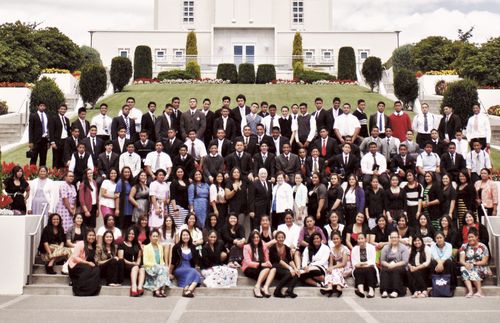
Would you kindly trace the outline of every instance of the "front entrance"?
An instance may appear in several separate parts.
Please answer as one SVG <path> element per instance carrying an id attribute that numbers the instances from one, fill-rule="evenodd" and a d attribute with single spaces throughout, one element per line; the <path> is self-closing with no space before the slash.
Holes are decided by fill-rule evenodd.
<path id="1" fill-rule="evenodd" d="M 247 63 L 254 64 L 255 56 L 255 45 L 251 44 L 234 44 L 233 47 L 234 64 L 238 66 L 242 63 Z"/>

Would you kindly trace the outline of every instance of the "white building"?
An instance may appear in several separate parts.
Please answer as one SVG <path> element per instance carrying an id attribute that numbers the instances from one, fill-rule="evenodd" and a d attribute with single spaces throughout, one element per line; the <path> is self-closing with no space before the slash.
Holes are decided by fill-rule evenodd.
<path id="1" fill-rule="evenodd" d="M 399 32 L 348 32 L 334 31 L 333 26 L 335 0 L 154 0 L 153 30 L 91 30 L 92 47 L 98 50 L 105 65 L 109 66 L 114 56 L 125 56 L 133 59 L 134 51 L 137 45 L 147 45 L 152 49 L 154 74 L 166 69 L 184 68 L 186 36 L 189 31 L 194 30 L 197 36 L 198 60 L 204 77 L 214 77 L 218 63 L 235 63 L 248 62 L 258 64 L 268 63 L 276 65 L 278 78 L 292 78 L 292 49 L 294 34 L 298 31 L 302 34 L 305 65 L 335 74 L 337 69 L 338 50 L 344 46 L 351 46 L 355 50 L 358 67 L 367 56 L 378 56 L 385 62 L 397 46 Z"/>

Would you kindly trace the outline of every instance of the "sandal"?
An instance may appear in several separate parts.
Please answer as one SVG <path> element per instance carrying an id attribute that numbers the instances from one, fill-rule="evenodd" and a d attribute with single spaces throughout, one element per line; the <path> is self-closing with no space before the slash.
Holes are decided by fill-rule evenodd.
<path id="1" fill-rule="evenodd" d="M 262 296 L 261 291 L 259 288 L 254 288 L 253 291 L 254 297 L 257 298 L 263 298 L 263 294 Z"/>

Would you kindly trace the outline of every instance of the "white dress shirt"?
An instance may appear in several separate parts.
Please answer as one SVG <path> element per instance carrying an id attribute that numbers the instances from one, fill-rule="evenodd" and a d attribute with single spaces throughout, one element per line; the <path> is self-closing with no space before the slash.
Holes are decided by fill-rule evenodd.
<path id="1" fill-rule="evenodd" d="M 472 151 L 466 155 L 466 168 L 470 170 L 473 174 L 474 173 L 480 174 L 481 169 L 485 168 L 490 169 L 492 168 L 490 157 L 488 153 L 484 150 L 482 150 L 478 153 L 474 150 Z"/>
<path id="2" fill-rule="evenodd" d="M 367 153 L 362 157 L 361 162 L 361 169 L 363 174 L 373 175 L 373 172 L 374 159 L 372 153 Z M 375 155 L 375 159 L 379 167 L 378 169 L 378 173 L 381 174 L 385 172 L 387 168 L 387 161 L 385 157 L 381 154 L 378 151 Z"/>
<path id="3" fill-rule="evenodd" d="M 97 135 L 105 136 L 109 136 L 110 134 L 110 129 L 112 121 L 112 118 L 107 115 L 98 114 L 91 119 L 91 125 L 93 125 L 97 127 Z"/>
<path id="4" fill-rule="evenodd" d="M 280 231 L 285 233 L 285 239 L 284 244 L 291 248 L 298 248 L 298 240 L 300 235 L 301 227 L 294 223 L 289 227 L 284 223 L 278 226 L 277 231 Z"/>
<path id="5" fill-rule="evenodd" d="M 378 111 L 376 113 L 376 125 L 379 129 L 380 133 L 385 133 L 385 126 L 386 128 L 385 119 L 385 114 Z M 381 125 L 380 123 L 381 120 Z"/>
<path id="6" fill-rule="evenodd" d="M 456 153 L 458 153 L 464 156 L 466 156 L 469 151 L 469 144 L 467 140 L 467 139 L 458 140 L 456 139 L 452 139 L 452 142 L 455 143 L 456 147 Z"/>
<path id="7" fill-rule="evenodd" d="M 470 140 L 476 138 L 486 138 L 486 142 L 489 144 L 491 140 L 491 128 L 489 119 L 487 115 L 480 112 L 479 114 L 471 116 L 468 120 L 466 130 L 467 139 Z M 486 147 L 481 147 L 484 148 Z"/>
<path id="8" fill-rule="evenodd" d="M 141 128 L 142 111 L 135 107 L 131 109 L 128 115 L 128 117 L 134 120 L 135 122 L 136 132 L 140 134 Z M 122 110 L 120 109 L 118 116 L 121 116 L 122 114 Z"/>
<path id="9" fill-rule="evenodd" d="M 67 126 L 66 122 L 65 117 L 59 114 L 58 113 L 58 117 L 61 123 L 62 127 L 61 136 L 61 140 L 68 138 Z"/>
<path id="10" fill-rule="evenodd" d="M 352 136 L 357 128 L 361 128 L 361 126 L 358 118 L 357 118 L 353 115 L 350 113 L 348 114 L 343 114 L 338 116 L 335 120 L 334 125 L 334 129 L 338 129 L 342 137 L 347 136 L 347 135 Z"/>
<path id="11" fill-rule="evenodd" d="M 166 171 L 173 166 L 170 156 L 164 152 L 157 153 L 159 152 L 155 151 L 152 151 L 147 154 L 145 159 L 144 166 L 150 166 L 153 173 L 155 173 L 158 169 L 162 169 Z M 158 155 L 159 157 L 159 166 L 157 169 L 157 165 Z"/>
<path id="12" fill-rule="evenodd" d="M 119 162 L 119 171 L 121 172 L 123 168 L 123 167 L 127 166 L 131 169 L 133 177 L 137 176 L 141 170 L 141 159 L 140 157 L 136 152 L 130 153 L 126 151 L 120 155 Z"/>
<path id="13" fill-rule="evenodd" d="M 265 129 L 267 135 L 271 136 L 272 132 L 271 125 L 271 121 L 273 118 L 273 127 L 277 127 L 280 128 L 279 121 L 280 116 L 276 114 L 274 117 L 271 117 L 271 115 L 268 115 L 262 119 L 262 123 L 265 127 L 266 131 Z"/>
<path id="14" fill-rule="evenodd" d="M 47 115 L 45 112 L 37 111 L 37 113 L 41 121 L 43 129 L 42 130 L 42 136 L 43 138 L 48 137 L 48 122 Z"/>
<path id="15" fill-rule="evenodd" d="M 195 160 L 199 161 L 199 160 L 207 155 L 206 147 L 205 146 L 204 142 L 197 138 L 194 140 L 196 156 Z M 192 153 L 192 144 L 193 142 L 188 138 L 185 142 L 185 144 L 188 148 L 188 154 L 192 155 L 194 157 Z"/>
<path id="16" fill-rule="evenodd" d="M 76 164 L 76 161 L 75 154 L 72 154 L 68 168 L 69 171 L 74 172 Z M 87 168 L 92 169 L 94 169 L 93 159 L 90 155 L 87 161 Z M 77 153 L 76 155 L 79 157 L 84 157 L 84 154 L 81 155 Z"/>
<path id="17" fill-rule="evenodd" d="M 425 131 L 425 117 L 423 113 L 421 113 L 414 117 L 413 124 L 412 126 L 414 131 L 421 134 L 430 134 L 432 130 L 433 129 L 437 129 L 438 127 L 437 122 L 438 118 L 436 118 L 434 114 L 433 114 L 429 112 L 427 114 L 427 131 Z"/>
<path id="18" fill-rule="evenodd" d="M 435 172 L 440 166 L 440 157 L 435 153 L 431 152 L 430 154 L 424 151 L 418 155 L 416 162 L 416 167 L 422 167 L 424 171 L 426 171 Z"/>

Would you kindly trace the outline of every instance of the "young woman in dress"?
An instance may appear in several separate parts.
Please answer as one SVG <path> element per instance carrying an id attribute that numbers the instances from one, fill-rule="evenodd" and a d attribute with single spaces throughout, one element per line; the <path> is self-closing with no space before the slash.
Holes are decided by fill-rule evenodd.
<path id="1" fill-rule="evenodd" d="M 230 179 L 226 182 L 225 193 L 225 197 L 228 202 L 229 206 L 229 212 L 237 214 L 238 218 L 238 222 L 247 228 L 246 217 L 248 200 L 247 191 L 247 185 L 246 181 L 241 179 L 241 171 L 238 167 L 234 167 L 230 172 Z M 249 228 L 249 222 L 247 223 Z"/>
<path id="2" fill-rule="evenodd" d="M 184 179 L 185 175 L 185 171 L 183 167 L 177 167 L 175 171 L 175 175 L 173 180 L 170 185 L 170 201 L 171 201 L 169 209 L 170 213 L 173 217 L 179 231 L 181 225 L 185 222 L 185 219 L 189 212 L 188 193 L 188 183 Z"/>
<path id="3" fill-rule="evenodd" d="M 324 230 L 325 237 L 331 237 L 332 232 L 337 231 L 342 235 L 344 230 L 344 224 L 340 223 L 339 224 L 340 219 L 339 214 L 335 211 L 331 211 L 328 218 L 328 224 L 326 224 L 323 228 L 323 232 Z M 329 244 L 331 241 L 330 239 Z"/>
<path id="4" fill-rule="evenodd" d="M 360 233 L 357 238 L 358 239 L 357 244 L 351 251 L 351 260 L 353 268 L 353 276 L 355 280 L 355 294 L 361 298 L 373 298 L 375 294 L 374 289 L 376 287 L 378 280 L 378 270 L 376 264 L 376 254 L 375 247 L 367 242 L 365 233 Z M 366 295 L 365 292 L 369 292 Z"/>
<path id="5" fill-rule="evenodd" d="M 66 259 L 71 255 L 71 250 L 65 246 L 65 236 L 60 215 L 56 213 L 49 215 L 48 223 L 47 226 L 43 229 L 38 249 L 41 255 L 42 260 L 45 262 L 45 267 L 46 273 L 52 275 L 56 274 L 53 268 L 55 263 L 58 261 Z"/>
<path id="6" fill-rule="evenodd" d="M 245 235 L 245 231 L 242 225 L 238 223 L 238 216 L 233 213 L 229 213 L 227 220 L 227 222 L 222 231 L 222 238 L 226 248 L 229 252 L 229 256 L 228 265 L 231 267 L 238 268 L 243 258 L 243 249 L 246 242 Z"/>
<path id="7" fill-rule="evenodd" d="M 273 296 L 279 298 L 289 297 L 294 298 L 298 296 L 293 292 L 295 287 L 300 281 L 300 272 L 293 260 L 293 255 L 291 249 L 284 244 L 286 237 L 285 232 L 279 231 L 275 235 L 276 243 L 269 248 L 269 258 L 272 265 L 276 272 L 274 277 L 279 280 L 277 281 Z M 286 290 L 283 294 L 283 290 L 286 286 Z"/>
<path id="8" fill-rule="evenodd" d="M 339 298 L 342 294 L 343 289 L 347 287 L 347 284 L 345 278 L 352 274 L 352 269 L 350 257 L 350 251 L 346 246 L 342 244 L 342 237 L 341 233 L 337 231 L 333 231 L 330 236 L 332 244 L 330 251 L 329 264 L 325 278 L 326 289 L 325 287 L 320 290 L 321 294 L 331 297 L 335 292 Z"/>
<path id="9" fill-rule="evenodd" d="M 402 215 L 406 215 L 406 207 L 407 203 L 406 199 L 406 195 L 402 188 L 398 185 L 400 184 L 398 175 L 393 175 L 390 179 L 390 188 L 386 189 L 384 194 L 385 200 L 386 215 L 388 222 L 392 224 L 393 219 L 397 219 Z"/>
<path id="10" fill-rule="evenodd" d="M 456 205 L 457 211 L 456 222 L 459 229 L 463 226 L 465 214 L 469 211 L 475 216 L 477 207 L 476 201 L 477 193 L 473 185 L 470 180 L 470 176 L 466 170 L 464 170 L 459 173 L 459 181 L 458 186 L 456 190 L 457 196 L 457 201 Z"/>
<path id="11" fill-rule="evenodd" d="M 101 280 L 99 267 L 95 264 L 96 235 L 93 229 L 89 229 L 86 233 L 84 240 L 77 242 L 70 258 L 69 259 L 69 276 L 71 280 L 72 289 L 75 296 L 93 296 L 98 295 L 101 288 Z"/>
<path id="12" fill-rule="evenodd" d="M 418 218 L 422 211 L 422 204 L 423 188 L 421 184 L 416 180 L 414 172 L 408 169 L 406 176 L 407 183 L 403 189 L 406 196 L 406 210 L 410 228 L 416 228 L 418 222 Z"/>
<path id="13" fill-rule="evenodd" d="M 304 225 L 301 229 L 299 234 L 298 243 L 298 249 L 295 254 L 294 259 L 295 257 L 295 262 L 298 268 L 300 268 L 302 261 L 302 256 L 305 249 L 310 245 L 311 241 L 310 239 L 314 233 L 319 233 L 322 239 L 322 241 L 325 245 L 328 242 L 321 228 L 315 225 L 315 219 L 313 215 L 308 215 L 304 221 Z"/>
<path id="14" fill-rule="evenodd" d="M 399 233 L 392 231 L 389 237 L 389 244 L 383 247 L 380 259 L 381 263 L 380 282 L 380 290 L 382 298 L 395 298 L 403 296 L 406 294 L 406 287 L 404 284 L 409 257 L 409 252 L 406 246 L 400 243 Z"/>
<path id="15" fill-rule="evenodd" d="M 133 207 L 129 200 L 130 190 L 131 192 L 133 178 L 131 169 L 128 166 L 124 166 L 121 171 L 120 178 L 117 182 L 115 190 L 116 195 L 115 206 L 115 217 L 116 225 L 122 230 L 127 229 L 131 224 L 132 215 L 133 211 Z"/>
<path id="16" fill-rule="evenodd" d="M 345 238 L 346 246 L 351 250 L 357 243 L 357 236 L 361 233 L 365 234 L 365 236 L 369 234 L 369 229 L 365 221 L 365 215 L 362 213 L 358 213 L 355 218 L 355 222 L 354 223 L 347 226 L 345 230 Z"/>
<path id="17" fill-rule="evenodd" d="M 427 282 L 429 275 L 429 269 L 432 258 L 431 255 L 431 249 L 425 245 L 420 235 L 413 238 L 411 251 L 410 252 L 407 273 L 408 286 L 412 294 L 412 298 L 424 298 L 428 296 L 427 289 Z"/>
<path id="18" fill-rule="evenodd" d="M 101 272 L 101 277 L 106 279 L 107 285 L 113 287 L 119 286 L 123 283 L 124 275 L 124 261 L 118 257 L 118 248 L 115 242 L 114 236 L 112 231 L 106 231 L 103 236 L 103 241 L 102 245 L 97 245 L 96 252 L 96 263 L 99 267 Z"/>
<path id="19" fill-rule="evenodd" d="M 76 213 L 76 202 L 77 194 L 75 186 L 73 185 L 74 179 L 74 172 L 68 171 L 64 178 L 64 182 L 59 187 L 59 200 L 56 209 L 56 213 L 60 214 L 62 221 L 62 225 L 65 232 L 70 228 L 73 222 L 73 218 Z"/>
<path id="20" fill-rule="evenodd" d="M 115 193 L 116 189 L 116 184 L 118 176 L 118 172 L 115 168 L 111 168 L 106 179 L 102 183 L 100 189 L 100 196 L 99 200 L 100 208 L 99 206 L 100 213 L 103 218 L 107 215 L 112 214 L 110 215 L 115 215 L 115 202 L 119 195 Z"/>
<path id="21" fill-rule="evenodd" d="M 142 258 L 142 251 L 137 239 L 135 229 L 131 226 L 126 232 L 124 241 L 118 246 L 118 257 L 123 260 L 125 272 L 129 275 L 131 283 L 130 294 L 131 297 L 137 297 L 143 295 L 144 291 L 143 287 L 145 279 L 145 269 L 141 266 Z"/>
<path id="22" fill-rule="evenodd" d="M 442 193 L 440 185 L 436 182 L 435 178 L 435 174 L 431 172 L 425 172 L 424 178 L 425 182 L 423 196 L 422 209 L 424 214 L 426 215 L 434 229 L 439 229 L 439 219 L 441 216 L 441 207 Z"/>
<path id="23" fill-rule="evenodd" d="M 333 172 L 330 176 L 330 180 L 328 189 L 327 194 L 329 215 L 334 211 L 339 215 L 343 214 L 342 213 L 342 204 L 343 190 L 341 186 L 341 180 L 339 175 Z"/>
<path id="24" fill-rule="evenodd" d="M 193 174 L 192 178 L 192 182 L 188 188 L 188 196 L 189 206 L 190 212 L 194 212 L 197 218 L 201 228 L 205 227 L 208 212 L 209 200 L 210 189 L 209 185 L 205 181 L 201 170 L 196 170 Z"/>
<path id="25" fill-rule="evenodd" d="M 294 207 L 293 209 L 296 216 L 296 223 L 301 226 L 303 225 L 303 221 L 307 215 L 308 192 L 307 187 L 303 184 L 304 180 L 301 173 L 296 173 L 294 179 L 295 184 L 292 189 L 293 193 L 294 201 Z"/>
<path id="26" fill-rule="evenodd" d="M 147 184 L 147 175 L 145 171 L 140 171 L 137 177 L 136 184 L 131 188 L 129 196 L 129 201 L 133 207 L 132 219 L 132 223 L 138 223 L 140 214 L 141 215 L 147 214 L 149 211 L 149 188 Z"/>
<path id="27" fill-rule="evenodd" d="M 153 292 L 153 297 L 166 297 L 165 288 L 171 286 L 171 282 L 169 276 L 169 270 L 165 265 L 162 245 L 159 244 L 160 234 L 157 229 L 152 229 L 150 235 L 150 243 L 144 247 L 143 254 L 143 264 L 146 274 L 144 288 Z"/>
<path id="28" fill-rule="evenodd" d="M 484 295 L 482 289 L 482 280 L 487 276 L 491 276 L 491 271 L 488 266 L 489 258 L 489 254 L 488 247 L 479 241 L 479 232 L 475 229 L 470 229 L 468 235 L 468 242 L 461 247 L 459 251 L 460 257 L 459 259 L 461 275 L 468 292 L 465 296 L 469 298 L 473 296 L 482 298 Z M 473 287 L 476 287 L 476 294 L 473 293 Z"/>
<path id="29" fill-rule="evenodd" d="M 4 189 L 7 194 L 12 198 L 12 202 L 9 207 L 17 214 L 26 214 L 26 201 L 29 197 L 30 193 L 30 188 L 29 184 L 24 177 L 23 169 L 19 166 L 14 166 L 11 173 L 11 176 L 4 180 Z"/>
<path id="30" fill-rule="evenodd" d="M 165 182 L 166 172 L 162 169 L 158 169 L 155 174 L 155 181 L 150 184 L 150 189 L 149 193 L 151 201 L 151 209 L 149 217 L 149 228 L 159 228 L 163 223 L 163 218 L 168 214 L 169 194 L 169 185 Z"/>
<path id="31" fill-rule="evenodd" d="M 160 243 L 164 249 L 164 260 L 167 267 L 170 268 L 172 256 L 172 248 L 179 240 L 179 236 L 176 227 L 175 220 L 171 215 L 167 215 L 164 219 L 164 222 L 162 226 L 159 230 L 160 234 Z"/>
<path id="32" fill-rule="evenodd" d="M 315 232 L 310 237 L 310 243 L 304 250 L 302 255 L 301 272 L 300 279 L 306 284 L 312 286 L 317 286 L 324 281 L 328 264 L 330 253 L 330 249 L 323 242 L 321 234 Z"/>
<path id="33" fill-rule="evenodd" d="M 311 176 L 311 184 L 312 186 L 308 193 L 308 215 L 314 216 L 316 222 L 319 226 L 323 226 L 326 221 L 327 199 L 327 190 L 325 185 L 321 182 L 320 173 L 314 172 Z"/>
<path id="34" fill-rule="evenodd" d="M 218 218 L 218 223 L 217 230 L 221 230 L 226 222 L 227 222 L 228 206 L 225 196 L 225 190 L 224 173 L 217 173 L 215 179 L 214 183 L 210 185 L 210 199 L 209 199 L 213 212 Z"/>
<path id="35" fill-rule="evenodd" d="M 84 171 L 84 175 L 80 184 L 78 193 L 81 210 L 84 216 L 84 222 L 87 227 L 92 228 L 96 228 L 96 220 L 97 212 L 99 201 L 98 187 L 96 182 L 93 177 L 93 169 L 87 169 Z"/>
<path id="36" fill-rule="evenodd" d="M 201 268 L 202 268 L 201 272 L 204 278 L 203 282 L 206 287 L 213 288 L 236 287 L 237 283 L 238 273 L 237 269 L 226 266 L 228 260 L 228 256 L 223 241 L 219 237 L 217 231 L 212 229 L 207 234 L 206 242 L 202 249 Z"/>
<path id="37" fill-rule="evenodd" d="M 242 270 L 244 275 L 252 279 L 256 280 L 253 291 L 255 297 L 258 298 L 266 297 L 267 298 L 271 296 L 269 289 L 275 275 L 275 270 L 272 270 L 272 265 L 269 259 L 269 255 L 268 250 L 262 242 L 260 235 L 257 231 L 253 231 L 250 235 L 249 239 L 249 243 L 244 245 L 243 252 Z"/>
<path id="38" fill-rule="evenodd" d="M 30 190 L 31 192 L 28 197 L 26 203 L 27 214 L 34 214 L 39 215 L 41 214 L 44 218 L 43 225 L 47 225 L 48 214 L 53 212 L 55 208 L 53 201 L 56 194 L 53 188 L 53 182 L 48 176 L 48 168 L 45 166 L 41 166 L 38 171 L 38 177 L 30 181 L 29 182 Z M 46 211 L 43 213 L 41 212 Z"/>
<path id="39" fill-rule="evenodd" d="M 138 217 L 137 223 L 132 227 L 135 229 L 137 240 L 142 250 L 144 246 L 145 245 L 149 243 L 150 228 L 148 225 L 148 218 L 146 214 L 143 214 Z"/>
<path id="40" fill-rule="evenodd" d="M 195 269 L 200 266 L 199 252 L 193 242 L 190 232 L 184 228 L 180 233 L 180 241 L 172 248 L 172 262 L 170 266 L 170 271 L 176 279 L 178 287 L 184 288 L 182 296 L 190 298 L 194 297 L 194 290 L 201 281 L 201 274 Z"/>
<path id="41" fill-rule="evenodd" d="M 115 240 L 120 241 L 122 237 L 122 234 L 120 229 L 115 226 L 115 219 L 113 215 L 108 215 L 104 217 L 103 222 L 103 226 L 99 228 L 96 235 L 97 237 L 97 243 L 98 245 L 102 245 L 103 240 L 103 236 L 106 231 L 110 231 L 113 232 L 113 237 L 114 235 Z"/>
<path id="42" fill-rule="evenodd" d="M 362 188 L 358 185 L 358 181 L 356 175 L 349 175 L 347 179 L 348 184 L 344 192 L 343 200 L 342 201 L 344 213 L 344 217 L 346 225 L 354 224 L 357 213 L 363 213 L 365 210 L 365 193 Z"/>
<path id="43" fill-rule="evenodd" d="M 441 205 L 441 214 L 450 216 L 453 220 L 455 212 L 456 196 L 456 191 L 452 184 L 452 180 L 450 174 L 443 174 L 441 178 L 442 186 L 443 203 Z"/>
<path id="44" fill-rule="evenodd" d="M 194 213 L 190 213 L 185 219 L 185 223 L 180 227 L 179 232 L 183 232 L 181 231 L 186 230 L 190 233 L 192 239 L 192 243 L 198 251 L 200 254 L 203 244 L 203 235 L 202 231 L 199 226 L 198 219 L 195 215 Z"/>
<path id="45" fill-rule="evenodd" d="M 477 192 L 477 199 L 476 201 L 478 206 L 479 223 L 481 223 L 481 217 L 486 215 L 489 216 L 497 216 L 498 198 L 498 191 L 496 183 L 490 178 L 491 172 L 488 168 L 483 168 L 480 172 L 480 180 L 476 181 L 474 185 Z M 486 210 L 486 214 L 484 214 L 482 209 L 481 204 L 483 204 Z"/>
<path id="46" fill-rule="evenodd" d="M 376 225 L 376 219 L 381 215 L 385 215 L 386 205 L 386 200 L 385 196 L 386 192 L 380 184 L 377 176 L 373 176 L 370 182 L 370 186 L 365 192 L 365 213 L 368 220 L 368 225 L 370 229 L 374 228 Z"/>

